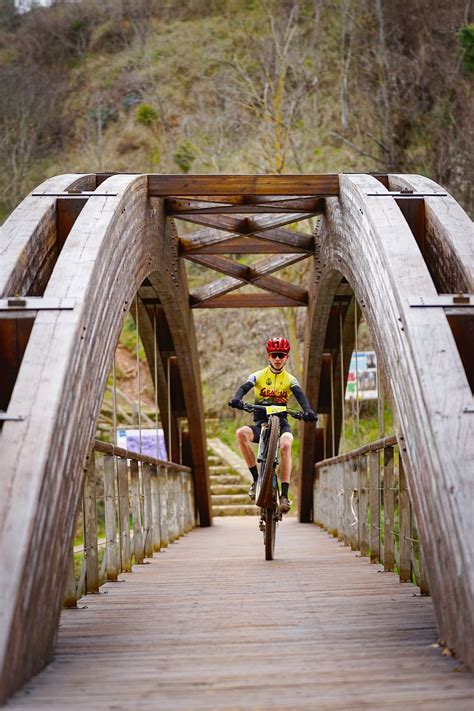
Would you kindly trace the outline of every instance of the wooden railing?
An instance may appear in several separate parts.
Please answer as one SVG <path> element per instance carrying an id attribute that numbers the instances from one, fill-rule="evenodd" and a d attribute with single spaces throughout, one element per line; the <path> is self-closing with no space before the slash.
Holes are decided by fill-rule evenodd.
<path id="1" fill-rule="evenodd" d="M 133 563 L 139 564 L 149 557 L 193 528 L 196 524 L 192 476 L 189 468 L 178 464 L 157 460 L 145 455 L 139 454 L 96 440 L 86 473 L 79 527 L 84 544 L 75 546 L 71 553 L 64 603 L 65 607 L 74 607 L 82 594 L 98 592 L 100 585 L 107 581 L 115 581 L 121 572 L 131 572 Z"/>
<path id="2" fill-rule="evenodd" d="M 423 555 L 418 538 L 416 523 L 410 500 L 406 479 L 395 435 L 371 443 L 351 452 L 318 462 L 315 467 L 315 477 L 313 491 L 313 520 L 354 550 L 359 550 L 362 556 L 370 556 L 371 562 L 382 563 L 387 571 L 397 570 L 401 581 L 411 581 L 419 587 L 422 594 L 429 594 L 423 563 Z"/>

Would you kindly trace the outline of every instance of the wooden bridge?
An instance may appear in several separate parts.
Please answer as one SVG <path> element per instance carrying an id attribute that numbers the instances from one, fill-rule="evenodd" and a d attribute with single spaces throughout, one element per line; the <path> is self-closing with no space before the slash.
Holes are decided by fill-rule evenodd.
<path id="1" fill-rule="evenodd" d="M 11 704 L 29 708 L 89 705 L 93 708 L 180 708 L 301 707 L 344 708 L 346 703 L 375 708 L 407 700 L 428 709 L 452 699 L 467 709 L 473 687 L 468 674 L 451 674 L 452 668 L 474 669 L 473 535 L 474 407 L 474 251 L 471 221 L 452 197 L 426 177 L 401 175 L 191 176 L 90 174 L 58 176 L 43 183 L 20 204 L 3 226 L 0 236 L 0 381 L 2 638 L 0 643 L 1 699 L 5 699 L 53 659 L 58 638 L 57 662 Z M 196 308 L 270 306 L 306 307 L 304 388 L 320 414 L 321 428 L 302 425 L 300 521 L 286 521 L 281 530 L 281 563 L 263 563 L 253 519 L 212 524 L 202 398 L 192 310 Z M 134 317 L 150 367 L 171 461 L 154 460 L 95 440 L 96 424 L 121 327 L 128 312 Z M 341 454 L 344 388 L 362 314 L 367 322 L 388 386 L 397 424 L 393 436 Z M 93 592 L 162 549 L 149 567 L 135 567 L 127 585 L 106 584 L 109 595 L 86 597 L 87 609 L 66 611 L 57 637 L 62 603 L 74 606 L 79 592 Z M 189 293 L 183 262 L 186 258 L 223 273 L 223 278 Z M 78 581 L 71 563 L 76 516 L 83 501 L 85 565 Z M 305 290 L 272 274 L 302 259 L 310 260 L 310 281 Z M 401 664 L 398 690 L 380 664 L 391 653 Z M 286 226 L 318 215 L 317 233 L 309 235 Z M 370 686 L 360 685 L 364 646 L 370 645 Z M 262 259 L 247 267 L 223 255 L 262 254 Z M 105 540 L 97 533 L 97 498 L 105 509 Z M 176 226 L 182 219 L 200 226 L 191 235 L 179 236 Z M 393 571 L 432 597 L 411 597 L 416 588 L 400 585 Z M 92 677 L 107 659 L 106 690 Z M 438 637 L 455 662 L 431 647 Z M 237 293 L 247 283 L 262 291 Z M 121 680 L 135 678 L 124 696 Z M 335 538 L 313 526 L 301 525 L 314 520 Z M 314 680 L 321 668 L 332 680 Z M 374 626 L 383 619 L 383 639 Z M 346 697 L 334 690 L 346 682 Z"/>

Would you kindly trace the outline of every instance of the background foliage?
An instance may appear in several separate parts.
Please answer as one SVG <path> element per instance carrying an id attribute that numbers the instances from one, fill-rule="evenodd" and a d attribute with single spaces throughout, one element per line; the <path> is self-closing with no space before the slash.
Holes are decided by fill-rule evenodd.
<path id="1" fill-rule="evenodd" d="M 474 28 L 469 0 L 291 0 L 184 0 L 166 3 L 161 0 L 53 0 L 50 7 L 35 7 L 19 14 L 13 0 L 0 0 L 0 220 L 4 218 L 32 188 L 48 176 L 61 173 L 98 171 L 212 173 L 401 171 L 426 174 L 449 190 L 472 215 L 474 210 L 472 191 L 472 83 L 474 71 Z M 288 333 L 295 344 L 302 341 L 304 313 L 293 310 L 257 312 L 195 312 L 208 413 L 218 415 L 230 392 L 244 376 L 261 366 L 262 343 L 273 333 Z M 197 267 L 188 268 L 190 284 L 195 286 L 214 276 Z M 290 367 L 299 375 L 301 358 L 295 346 Z M 288 275 L 295 283 L 304 279 L 304 270 L 298 266 Z"/>

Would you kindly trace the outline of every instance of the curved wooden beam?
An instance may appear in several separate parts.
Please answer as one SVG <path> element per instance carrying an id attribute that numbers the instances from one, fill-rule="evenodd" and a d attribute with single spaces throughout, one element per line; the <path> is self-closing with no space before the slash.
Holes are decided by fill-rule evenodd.
<path id="1" fill-rule="evenodd" d="M 65 174 L 46 180 L 31 194 L 25 198 L 7 219 L 0 229 L 0 295 L 7 296 L 20 295 L 41 295 L 46 285 L 58 255 L 57 244 L 57 199 L 53 195 L 74 190 L 94 190 L 96 183 L 96 174 L 79 175 Z"/>
<path id="2" fill-rule="evenodd" d="M 81 493 L 86 456 L 91 450 L 95 434 L 95 426 L 113 354 L 125 316 L 140 285 L 146 277 L 155 274 L 155 282 L 172 261 L 163 253 L 171 249 L 177 255 L 177 238 L 173 247 L 161 200 L 149 204 L 146 175 L 110 177 L 104 185 L 115 196 L 97 197 L 88 201 L 76 221 L 55 266 L 44 293 L 45 297 L 74 299 L 74 309 L 38 313 L 11 398 L 10 408 L 24 417 L 22 421 L 4 422 L 1 438 L 2 460 L 0 483 L 4 495 L 0 504 L 0 570 L 9 572 L 2 581 L 3 606 L 2 637 L 0 643 L 0 694 L 3 698 L 42 667 L 51 657 L 62 601 L 69 545 L 73 535 L 77 508 Z M 192 372 L 194 361 L 188 357 L 183 371 L 187 377 L 188 405 L 195 393 L 195 403 L 187 414 L 196 447 L 196 477 L 207 479 L 198 370 Z M 172 274 L 160 284 L 160 298 L 185 302 L 187 306 L 172 313 L 176 319 L 175 329 L 184 331 L 175 342 L 177 354 L 193 343 L 194 331 L 187 302 L 187 288 L 174 266 Z M 209 513 L 204 501 L 200 517 L 204 524 Z M 196 481 L 202 500 L 206 484 Z"/>
<path id="3" fill-rule="evenodd" d="M 179 258 L 178 247 L 178 237 L 173 220 L 167 219 L 162 237 L 157 246 L 159 270 L 155 270 L 149 274 L 148 279 L 158 296 L 166 318 L 176 354 L 188 420 L 193 472 L 200 524 L 205 527 L 212 523 L 205 429 L 203 417 L 204 412 L 200 382 L 200 370 L 196 337 L 192 312 L 190 307 L 186 273 L 183 260 Z M 164 206 L 160 200 L 160 210 Z"/>
<path id="4" fill-rule="evenodd" d="M 439 291 L 448 293 L 453 291 L 474 292 L 474 251 L 473 224 L 465 212 L 452 196 L 448 195 L 444 197 L 424 197 L 425 215 L 424 225 L 426 257 L 435 272 L 434 281 Z M 436 183 L 425 176 L 412 175 L 388 175 L 389 190 L 411 189 L 421 193 L 439 193 L 444 190 Z"/>
<path id="5" fill-rule="evenodd" d="M 441 308 L 416 309 L 410 306 L 410 298 L 436 297 L 437 292 L 414 237 L 394 199 L 389 196 L 369 197 L 367 193 L 384 190 L 375 179 L 367 176 L 340 176 L 340 199 L 328 199 L 318 242 L 319 253 L 314 275 L 314 296 L 308 324 L 305 387 L 312 402 L 318 401 L 323 354 L 330 311 L 341 275 L 349 282 L 365 315 L 373 341 L 390 385 L 393 405 L 400 422 L 399 442 L 417 519 L 441 636 L 466 664 L 474 666 L 472 645 L 474 604 L 472 594 L 473 550 L 472 487 L 469 478 L 474 466 L 474 425 L 472 417 L 472 394 L 447 318 Z M 303 471 L 303 496 L 307 489 L 307 478 L 312 478 L 312 470 Z M 308 521 L 308 501 L 302 501 L 301 518 Z M 315 444 L 303 434 L 303 450 Z"/>

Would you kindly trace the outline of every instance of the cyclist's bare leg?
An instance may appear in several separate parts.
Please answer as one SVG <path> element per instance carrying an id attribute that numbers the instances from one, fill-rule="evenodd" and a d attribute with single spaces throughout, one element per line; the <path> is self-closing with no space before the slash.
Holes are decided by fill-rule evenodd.
<path id="1" fill-rule="evenodd" d="M 257 465 L 257 462 L 255 452 L 251 445 L 254 438 L 252 429 L 248 426 L 243 426 L 236 431 L 236 436 L 242 453 L 246 463 L 249 468 Z"/>
<path id="2" fill-rule="evenodd" d="M 280 478 L 282 482 L 290 483 L 290 481 L 292 462 L 291 451 L 293 439 L 292 433 L 286 432 L 280 436 Z"/>

